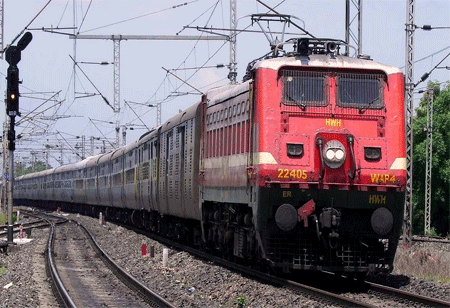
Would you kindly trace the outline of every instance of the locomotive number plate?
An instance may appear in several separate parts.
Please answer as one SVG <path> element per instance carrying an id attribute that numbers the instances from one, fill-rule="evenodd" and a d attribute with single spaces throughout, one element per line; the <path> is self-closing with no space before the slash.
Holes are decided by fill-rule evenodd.
<path id="1" fill-rule="evenodd" d="M 279 179 L 301 179 L 306 180 L 308 176 L 306 170 L 298 169 L 284 169 L 278 168 L 280 169 L 277 169 Z"/>
<path id="2" fill-rule="evenodd" d="M 396 182 L 396 178 L 395 175 L 383 174 L 371 174 L 371 182 L 374 183 L 380 184 L 381 183 L 389 184 L 393 184 Z"/>

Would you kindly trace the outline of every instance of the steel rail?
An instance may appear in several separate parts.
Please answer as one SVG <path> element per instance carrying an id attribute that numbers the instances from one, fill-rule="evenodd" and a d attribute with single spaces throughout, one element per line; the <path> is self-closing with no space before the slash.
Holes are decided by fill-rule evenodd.
<path id="1" fill-rule="evenodd" d="M 30 211 L 25 211 L 27 215 L 36 217 L 45 221 L 48 226 L 50 226 L 49 236 L 47 242 L 46 257 L 47 266 L 49 274 L 51 277 L 53 286 L 52 288 L 59 302 L 67 307 L 77 307 L 74 303 L 63 284 L 61 280 L 55 265 L 53 258 L 53 249 L 55 234 L 55 225 L 63 223 L 68 222 L 68 220 L 64 218 L 57 217 L 43 213 L 37 213 Z M 59 219 L 60 221 L 56 222 L 52 222 L 47 218 L 41 217 L 41 215 L 45 215 L 54 219 Z"/>
<path id="2" fill-rule="evenodd" d="M 414 242 L 426 242 L 435 243 L 450 244 L 450 240 L 446 239 L 447 238 L 431 237 L 413 237 L 412 240 Z"/>
<path id="3" fill-rule="evenodd" d="M 134 290 L 147 302 L 152 305 L 163 308 L 175 308 L 176 306 L 164 299 L 159 294 L 152 290 L 147 287 L 128 273 L 109 257 L 109 256 L 98 244 L 95 240 L 91 233 L 80 223 L 76 222 L 78 226 L 82 228 L 87 235 L 92 245 L 102 259 L 110 268 L 116 275 L 120 279 L 129 287 Z"/>
<path id="4" fill-rule="evenodd" d="M 57 270 L 54 262 L 52 253 L 53 249 L 55 229 L 55 223 L 49 221 L 50 226 L 50 230 L 49 237 L 47 245 L 47 252 L 46 256 L 48 269 L 53 282 L 55 292 L 60 302 L 64 303 L 65 307 L 77 307 L 71 298 L 63 284 Z"/>
<path id="5" fill-rule="evenodd" d="M 43 219 L 35 221 L 21 224 L 14 224 L 13 227 L 13 232 L 16 233 L 20 231 L 20 226 L 22 226 L 24 231 L 28 229 L 38 228 L 41 227 L 47 227 L 48 225 L 47 223 L 43 223 Z M 6 233 L 6 231 L 0 231 L 0 236 L 5 235 Z M 2 226 L 0 226 L 0 230 L 6 230 L 7 226 L 6 227 Z"/>
<path id="6" fill-rule="evenodd" d="M 25 223 L 17 223 L 13 224 L 13 227 L 20 227 L 21 225 L 23 226 L 27 226 L 32 225 L 38 222 L 41 222 L 42 220 L 43 219 L 39 219 L 39 220 L 27 222 Z M 5 229 L 9 226 L 7 225 L 0 225 L 0 229 Z"/>
<path id="7" fill-rule="evenodd" d="M 415 303 L 419 303 L 431 307 L 450 307 L 450 302 L 448 301 L 438 299 L 425 296 L 418 294 L 412 293 L 405 291 L 386 286 L 381 285 L 369 282 L 365 282 L 369 291 L 370 290 L 377 292 L 404 299 Z"/>

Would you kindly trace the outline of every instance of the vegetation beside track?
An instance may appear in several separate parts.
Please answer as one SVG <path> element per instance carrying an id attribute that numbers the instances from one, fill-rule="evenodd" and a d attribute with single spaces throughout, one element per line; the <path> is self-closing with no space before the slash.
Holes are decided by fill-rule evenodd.
<path id="1" fill-rule="evenodd" d="M 415 248 L 414 246 L 409 248 L 401 245 L 398 248 L 394 263 L 394 274 L 404 275 L 410 277 L 412 276 L 420 279 L 434 281 L 436 282 L 450 284 L 450 254 L 448 250 L 438 250 L 422 246 Z"/>

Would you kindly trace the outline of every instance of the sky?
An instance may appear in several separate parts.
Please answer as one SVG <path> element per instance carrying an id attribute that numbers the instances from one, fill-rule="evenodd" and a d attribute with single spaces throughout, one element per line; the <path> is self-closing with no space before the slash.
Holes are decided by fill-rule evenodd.
<path id="1" fill-rule="evenodd" d="M 113 40 L 77 40 L 74 55 L 74 40 L 67 34 L 118 35 L 209 35 L 184 26 L 200 27 L 229 28 L 230 0 L 169 0 L 163 1 L 147 0 L 4 0 L 4 48 L 37 16 L 26 30 L 33 33 L 33 40 L 22 53 L 22 59 L 19 64 L 21 84 L 20 108 L 22 115 L 16 131 L 23 138 L 17 143 L 16 160 L 29 163 L 31 159 L 46 160 L 54 167 L 60 166 L 62 143 L 64 164 L 77 162 L 81 155 L 82 136 L 85 136 L 85 155 L 98 154 L 104 139 L 107 150 L 115 140 L 115 114 L 99 94 L 103 95 L 112 106 L 114 101 L 113 65 L 100 65 L 95 63 L 114 61 Z M 228 68 L 215 68 L 219 64 L 229 65 L 230 57 L 229 44 L 223 41 L 173 41 L 121 40 L 120 45 L 120 144 L 122 144 L 122 130 L 126 131 L 126 142 L 135 140 L 148 129 L 156 126 L 156 109 L 141 104 L 152 105 L 161 102 L 162 123 L 199 100 L 199 94 L 180 95 L 194 90 L 166 72 L 163 68 L 184 70 L 170 71 L 202 91 L 227 83 Z M 406 0 L 362 0 L 362 52 L 376 61 L 400 67 L 405 67 L 405 40 Z M 263 0 L 268 6 L 275 7 L 278 12 L 296 17 L 295 22 L 317 37 L 345 39 L 345 0 Z M 416 81 L 440 62 L 450 51 L 450 29 L 423 30 L 419 28 L 415 32 L 415 61 L 419 60 L 414 67 Z M 241 81 L 248 63 L 269 51 L 269 44 L 264 35 L 259 33 L 240 33 L 237 37 L 237 80 Z M 416 0 L 415 24 L 419 26 L 450 27 L 450 0 Z M 269 12 L 266 8 L 254 0 L 237 0 L 238 30 L 251 26 L 250 14 Z M 440 68 L 433 71 L 428 79 L 444 83 L 450 80 L 450 70 Z M 0 74 L 5 77 L 8 66 L 5 60 L 0 60 Z M 291 25 L 286 31 L 303 37 L 302 32 Z M 53 33 L 45 32 L 41 28 L 60 28 Z M 440 66 L 450 66 L 450 56 Z M 4 77 L 0 89 L 6 91 L 6 81 Z M 72 57 L 76 58 L 79 68 L 74 69 Z M 191 77 L 196 67 L 213 66 L 199 70 Z M 281 25 L 270 25 L 272 30 L 281 29 Z M 422 95 L 416 93 L 415 105 Z M 93 153 L 90 139 L 95 138 Z M 250 30 L 261 30 L 255 24 Z M 426 82 L 419 85 L 418 90 L 424 87 Z M 6 117 L 1 112 L 0 120 Z M 352 7 L 352 17 L 356 13 Z"/>

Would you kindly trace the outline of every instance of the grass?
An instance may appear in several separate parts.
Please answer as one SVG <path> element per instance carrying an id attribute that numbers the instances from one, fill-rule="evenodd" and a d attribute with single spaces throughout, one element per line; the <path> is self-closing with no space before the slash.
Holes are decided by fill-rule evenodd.
<path id="1" fill-rule="evenodd" d="M 0 214 L 0 224 L 6 224 L 7 222 L 7 218 L 5 214 L 1 213 Z"/>
<path id="2" fill-rule="evenodd" d="M 4 225 L 8 223 L 7 215 L 3 214 L 5 213 L 0 213 L 0 224 L 3 224 Z M 17 219 L 17 213 L 15 212 L 13 212 L 12 216 L 13 224 Z"/>
<path id="3" fill-rule="evenodd" d="M 0 276 L 2 276 L 6 271 L 6 267 L 0 267 Z"/>
<path id="4" fill-rule="evenodd" d="M 394 262 L 394 274 L 397 274 L 416 277 L 421 279 L 434 281 L 436 282 L 450 284 L 450 253 L 447 251 L 433 251 L 425 247 L 415 246 L 408 248 L 401 245 L 397 248 L 397 253 Z"/>

